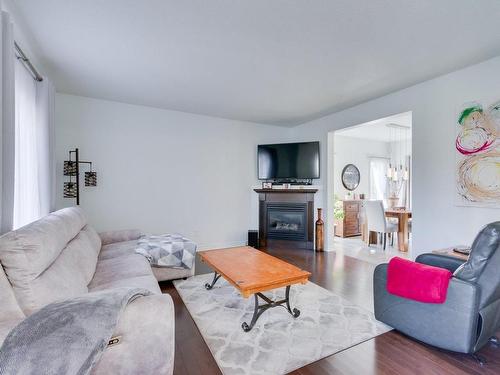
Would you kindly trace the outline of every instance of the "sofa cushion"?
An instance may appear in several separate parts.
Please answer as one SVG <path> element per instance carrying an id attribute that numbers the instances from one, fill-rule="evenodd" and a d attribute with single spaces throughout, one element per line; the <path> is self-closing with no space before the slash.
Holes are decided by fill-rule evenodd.
<path id="1" fill-rule="evenodd" d="M 13 290 L 3 270 L 3 268 L 0 264 L 0 321 L 11 319 L 17 319 L 15 318 L 23 319 L 25 316 L 22 311 L 16 300 Z"/>
<path id="2" fill-rule="evenodd" d="M 121 242 L 130 241 L 139 239 L 142 235 L 141 231 L 137 229 L 133 229 L 129 230 L 118 230 L 103 232 L 99 233 L 103 246 L 114 243 Z"/>
<path id="3" fill-rule="evenodd" d="M 49 303 L 62 298 L 71 298 L 87 292 L 87 286 L 94 274 L 101 243 L 100 237 L 91 227 L 87 226 L 85 217 L 81 209 L 73 207 L 55 212 L 39 220 L 17 230 L 8 233 L 0 238 L 0 261 L 4 265 L 5 271 L 14 291 L 17 300 L 24 313 L 28 315 Z"/>
<path id="4" fill-rule="evenodd" d="M 143 256 L 136 254 L 127 254 L 109 259 L 99 259 L 97 265 L 96 271 L 92 280 L 89 285 L 89 289 L 105 284 L 120 280 L 138 276 L 152 276 L 151 268 L 147 260 Z"/>
<path id="5" fill-rule="evenodd" d="M 57 300 L 75 297 L 88 292 L 87 286 L 94 276 L 100 244 L 100 239 L 97 233 L 93 228 L 86 225 L 74 239 L 70 241 L 66 247 L 52 265 L 48 268 L 39 276 L 28 285 L 32 294 L 32 307 L 24 311 L 33 312 L 44 306 Z"/>
<path id="6" fill-rule="evenodd" d="M 28 277 L 32 279 L 36 278 L 52 264 L 66 246 L 69 241 L 75 237 L 86 224 L 86 219 L 82 211 L 73 207 L 58 211 L 48 215 L 41 219 L 16 230 L 8 233 L 0 237 L 0 260 L 4 267 L 11 282 Z"/>
<path id="7" fill-rule="evenodd" d="M 135 254 L 135 250 L 137 246 L 137 240 L 132 240 L 130 241 L 126 241 L 113 243 L 102 246 L 101 251 L 99 255 L 99 259 L 109 259 L 125 255 Z"/>
<path id="8" fill-rule="evenodd" d="M 161 294 L 161 290 L 157 281 L 151 273 L 149 275 L 137 276 L 114 280 L 106 282 L 101 284 L 97 284 L 89 285 L 89 292 L 93 292 L 103 290 L 114 288 L 128 287 L 132 287 L 143 288 L 148 290 L 155 294 Z"/>
<path id="9" fill-rule="evenodd" d="M 113 335 L 122 337 L 119 344 L 107 348 L 92 370 L 92 375 L 127 374 L 173 374 L 175 351 L 175 315 L 172 297 L 165 295 L 153 295 L 136 299 L 127 306 L 120 317 L 118 324 Z"/>

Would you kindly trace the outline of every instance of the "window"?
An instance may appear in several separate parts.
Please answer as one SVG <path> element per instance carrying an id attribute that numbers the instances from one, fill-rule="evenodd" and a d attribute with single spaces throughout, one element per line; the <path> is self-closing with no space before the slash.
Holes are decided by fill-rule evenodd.
<path id="1" fill-rule="evenodd" d="M 387 198 L 387 183 L 386 172 L 389 164 L 388 159 L 382 158 L 370 158 L 370 199 L 375 200 L 383 200 Z"/>
<path id="2" fill-rule="evenodd" d="M 14 187 L 14 201 L 13 224 L 14 229 L 18 228 L 33 221 L 38 219 L 41 215 L 40 199 L 39 192 L 38 161 L 37 157 L 38 153 L 37 131 L 36 124 L 36 82 L 18 59 L 15 63 L 15 152 Z"/>

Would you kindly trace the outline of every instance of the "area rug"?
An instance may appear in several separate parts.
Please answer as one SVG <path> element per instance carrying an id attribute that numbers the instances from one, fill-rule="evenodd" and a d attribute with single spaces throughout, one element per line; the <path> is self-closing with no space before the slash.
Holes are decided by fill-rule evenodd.
<path id="1" fill-rule="evenodd" d="M 391 328 L 376 320 L 372 313 L 311 282 L 304 285 L 293 285 L 290 292 L 291 306 L 298 308 L 302 313 L 295 320 L 284 308 L 278 307 L 269 309 L 263 313 L 251 331 L 246 333 L 241 329 L 241 322 L 251 322 L 254 305 L 254 297 L 244 299 L 236 289 L 222 278 L 218 280 L 212 290 L 206 290 L 203 285 L 212 280 L 214 274 L 204 274 L 173 282 L 189 311 L 223 374 L 284 374 L 389 331 Z M 273 299 L 284 299 L 284 288 L 263 294 Z"/>

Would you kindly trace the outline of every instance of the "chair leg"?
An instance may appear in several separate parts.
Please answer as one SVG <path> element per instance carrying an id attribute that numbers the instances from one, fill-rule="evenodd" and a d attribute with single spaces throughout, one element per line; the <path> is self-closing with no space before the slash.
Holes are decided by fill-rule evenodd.
<path id="1" fill-rule="evenodd" d="M 391 246 L 394 246 L 394 240 L 395 234 L 393 233 L 391 233 Z"/>
<path id="2" fill-rule="evenodd" d="M 387 233 L 384 233 L 383 236 L 383 250 L 387 250 L 386 249 Z"/>

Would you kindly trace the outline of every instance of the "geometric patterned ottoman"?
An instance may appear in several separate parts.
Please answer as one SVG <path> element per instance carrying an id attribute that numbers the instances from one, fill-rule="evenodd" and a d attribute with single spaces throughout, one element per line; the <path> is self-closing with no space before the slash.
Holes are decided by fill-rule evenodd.
<path id="1" fill-rule="evenodd" d="M 197 244 L 179 234 L 167 234 L 165 235 L 156 235 L 144 236 L 138 239 L 137 244 L 136 252 L 146 257 L 150 263 L 154 274 L 158 281 L 169 280 L 193 276 L 195 267 L 195 260 Z"/>

